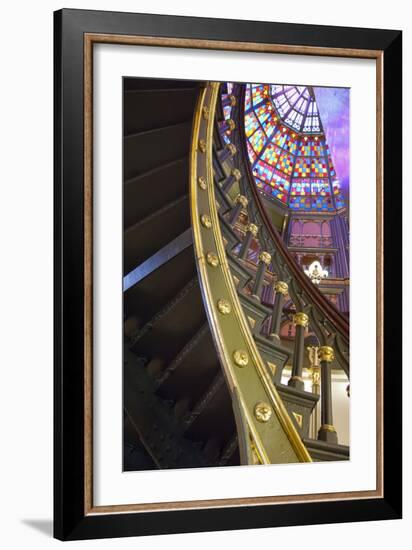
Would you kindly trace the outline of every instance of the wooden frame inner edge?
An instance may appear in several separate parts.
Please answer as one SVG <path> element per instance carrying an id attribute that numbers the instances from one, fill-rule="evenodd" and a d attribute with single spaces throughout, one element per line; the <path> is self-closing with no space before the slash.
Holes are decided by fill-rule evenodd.
<path id="1" fill-rule="evenodd" d="M 383 243 L 383 62 L 383 51 L 342 48 L 332 48 L 210 40 L 90 33 L 85 33 L 84 38 L 84 471 L 84 515 L 214 508 L 324 501 L 337 501 L 341 500 L 383 498 L 383 320 L 383 262 L 384 258 Z M 376 347 L 377 354 L 376 385 L 376 490 L 362 491 L 257 497 L 248 497 L 186 501 L 97 506 L 93 506 L 93 303 L 93 86 L 93 43 L 103 43 L 217 50 L 341 57 L 367 58 L 376 60 L 376 174 L 377 196 L 376 200 L 377 276 L 376 312 L 377 316 Z"/>

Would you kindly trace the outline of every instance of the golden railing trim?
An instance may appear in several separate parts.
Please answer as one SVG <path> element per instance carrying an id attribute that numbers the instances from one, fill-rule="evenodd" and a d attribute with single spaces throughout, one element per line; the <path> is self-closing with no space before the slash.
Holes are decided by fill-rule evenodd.
<path id="1" fill-rule="evenodd" d="M 269 373 L 258 351 L 240 302 L 228 263 L 220 227 L 214 192 L 212 155 L 213 147 L 213 125 L 219 89 L 219 83 L 210 83 L 200 91 L 194 119 L 194 125 L 192 137 L 190 178 L 191 212 L 195 251 L 200 282 L 204 303 L 219 356 L 234 403 L 235 416 L 239 437 L 239 444 L 242 463 L 247 463 L 253 455 L 251 445 L 263 464 L 274 462 L 310 462 L 311 458 L 298 433 L 273 383 Z M 230 316 L 221 314 L 217 303 L 222 294 L 227 296 L 232 312 Z M 211 230 L 203 227 L 200 221 L 200 214 L 207 214 L 211 217 Z M 203 178 L 207 182 L 205 195 L 199 193 L 199 178 Z M 202 116 L 203 108 L 206 98 L 209 109 L 209 115 L 206 121 Z M 245 392 L 246 380 L 253 382 L 253 392 Z M 199 154 L 198 143 L 205 143 L 205 154 Z M 230 347 L 223 337 L 229 330 L 231 335 Z M 273 425 L 273 437 L 267 439 L 267 430 L 271 430 Z M 213 261 L 210 265 L 210 250 L 213 250 Z M 282 460 L 275 458 L 276 452 Z M 209 268 L 204 262 L 205 255 Z M 262 440 L 262 435 L 266 440 L 266 445 Z M 260 406 L 256 410 L 256 402 Z"/>

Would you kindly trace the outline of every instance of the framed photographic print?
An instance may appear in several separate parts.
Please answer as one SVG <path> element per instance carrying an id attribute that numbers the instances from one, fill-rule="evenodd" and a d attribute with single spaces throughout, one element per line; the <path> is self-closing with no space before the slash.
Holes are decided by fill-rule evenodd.
<path id="1" fill-rule="evenodd" d="M 401 331 L 395 319 L 401 319 L 401 31 L 71 10 L 55 12 L 55 536 L 61 540 L 401 518 Z"/>

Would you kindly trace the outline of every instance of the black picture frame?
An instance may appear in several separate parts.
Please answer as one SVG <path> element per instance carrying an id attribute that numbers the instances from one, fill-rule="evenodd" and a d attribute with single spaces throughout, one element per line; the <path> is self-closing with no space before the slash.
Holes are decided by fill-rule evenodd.
<path id="1" fill-rule="evenodd" d="M 65 540 L 256 528 L 391 519 L 400 518 L 402 513 L 402 374 L 401 330 L 393 320 L 401 317 L 402 240 L 401 193 L 402 170 L 400 161 L 402 126 L 402 31 L 214 19 L 64 9 L 54 13 L 54 115 L 54 213 L 54 298 L 55 302 L 54 377 L 54 537 Z M 383 497 L 322 502 L 305 502 L 216 508 L 122 513 L 86 514 L 84 502 L 85 487 L 84 402 L 84 65 L 84 37 L 86 33 L 146 36 L 273 44 L 310 47 L 379 50 L 383 57 L 383 163 L 384 213 L 383 243 L 385 251 L 384 268 L 384 321 L 383 462 Z"/>

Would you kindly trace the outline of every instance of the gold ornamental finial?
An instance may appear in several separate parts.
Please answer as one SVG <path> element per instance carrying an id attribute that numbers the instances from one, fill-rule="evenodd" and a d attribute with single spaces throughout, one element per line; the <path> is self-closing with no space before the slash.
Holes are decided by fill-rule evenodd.
<path id="1" fill-rule="evenodd" d="M 226 145 L 226 146 L 232 156 L 234 156 L 236 154 L 237 150 L 235 145 L 231 143 L 230 143 Z"/>
<path id="2" fill-rule="evenodd" d="M 277 281 L 274 286 L 276 292 L 285 296 L 287 294 L 288 290 L 288 284 L 285 282 L 281 281 Z"/>
<path id="3" fill-rule="evenodd" d="M 293 320 L 295 325 L 301 326 L 305 328 L 307 327 L 309 323 L 309 319 L 308 315 L 302 312 L 299 312 L 295 314 Z"/>
<path id="4" fill-rule="evenodd" d="M 236 97 L 232 94 L 231 94 L 227 97 L 229 97 L 232 108 L 233 107 L 236 105 Z"/>
<path id="5" fill-rule="evenodd" d="M 231 119 L 227 119 L 226 122 L 228 126 L 230 131 L 233 131 L 236 127 L 236 126 L 235 122 Z"/>
<path id="6" fill-rule="evenodd" d="M 248 200 L 244 195 L 239 194 L 236 198 L 236 202 L 241 204 L 243 208 L 246 208 L 248 204 Z"/>
<path id="7" fill-rule="evenodd" d="M 320 428 L 320 430 L 324 431 L 333 432 L 331 433 L 336 433 L 336 430 L 334 426 L 330 424 L 322 424 Z"/>
<path id="8" fill-rule="evenodd" d="M 271 261 L 271 256 L 268 252 L 264 251 L 259 254 L 259 261 L 261 261 L 267 265 L 269 265 Z"/>
<path id="9" fill-rule="evenodd" d="M 256 237 L 258 233 L 258 226 L 252 223 L 249 223 L 246 228 L 246 231 L 252 233 L 253 236 Z"/>
<path id="10" fill-rule="evenodd" d="M 321 346 L 318 350 L 318 355 L 319 359 L 321 362 L 323 361 L 331 363 L 335 358 L 333 348 L 329 346 Z"/>
<path id="11" fill-rule="evenodd" d="M 234 180 L 239 181 L 241 178 L 241 173 L 239 169 L 235 168 L 231 171 L 231 175 L 236 179 Z"/>

